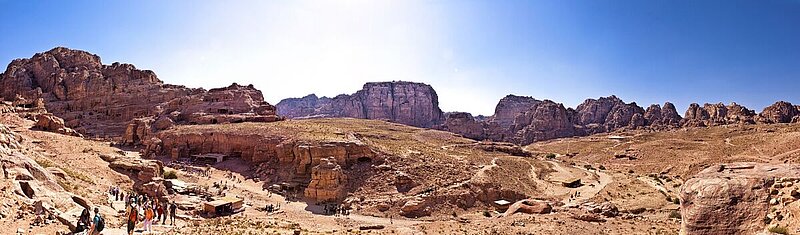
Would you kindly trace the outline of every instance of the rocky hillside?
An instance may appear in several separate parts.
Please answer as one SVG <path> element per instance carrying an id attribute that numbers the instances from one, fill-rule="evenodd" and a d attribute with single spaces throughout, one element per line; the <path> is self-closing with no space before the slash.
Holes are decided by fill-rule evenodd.
<path id="1" fill-rule="evenodd" d="M 0 76 L 0 94 L 3 100 L 12 102 L 16 106 L 30 108 L 42 108 L 64 119 L 66 126 L 88 135 L 116 137 L 123 135 L 133 119 L 140 118 L 149 118 L 149 123 L 159 119 L 162 127 L 177 123 L 213 123 L 231 121 L 248 121 L 252 120 L 269 121 L 276 120 L 275 107 L 264 101 L 262 93 L 252 86 L 240 86 L 236 84 L 224 88 L 207 90 L 187 88 L 183 86 L 164 84 L 153 71 L 138 69 L 130 64 L 114 63 L 110 65 L 102 64 L 99 56 L 83 51 L 58 47 L 43 53 L 37 53 L 31 58 L 13 60 Z"/>
<path id="2" fill-rule="evenodd" d="M 398 81 L 396 82 L 386 82 L 366 83 L 362 89 L 351 95 L 341 95 L 331 98 L 325 97 L 319 98 L 313 94 L 300 98 L 284 99 L 277 104 L 278 114 L 290 118 L 329 117 L 347 117 L 367 119 L 385 120 L 420 127 L 431 127 L 440 123 L 443 118 L 443 114 L 438 105 L 438 98 L 434 89 L 430 85 L 419 83 Z"/>
<path id="3" fill-rule="evenodd" d="M 466 113 L 448 113 L 442 125 L 437 126 L 438 129 L 454 132 L 473 139 L 511 142 L 521 144 L 564 137 L 583 136 L 626 129 L 640 129 L 663 130 L 685 127 L 701 127 L 736 124 L 775 123 L 787 123 L 800 121 L 800 107 L 787 102 L 781 101 L 767 107 L 759 114 L 754 111 L 735 103 L 728 105 L 720 104 L 705 104 L 701 106 L 695 103 L 691 104 L 683 118 L 679 115 L 672 103 L 667 102 L 662 106 L 654 104 L 645 109 L 634 103 L 626 103 L 616 96 L 604 97 L 597 99 L 588 99 L 574 109 L 565 107 L 561 104 L 548 100 L 538 100 L 531 97 L 508 95 L 498 102 L 494 115 L 484 120 L 478 120 Z"/>

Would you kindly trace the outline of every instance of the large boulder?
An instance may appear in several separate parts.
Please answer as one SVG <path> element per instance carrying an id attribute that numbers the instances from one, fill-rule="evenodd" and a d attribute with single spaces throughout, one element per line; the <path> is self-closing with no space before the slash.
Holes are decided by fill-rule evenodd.
<path id="1" fill-rule="evenodd" d="M 74 130 L 65 126 L 64 120 L 52 114 L 48 113 L 42 113 L 35 116 L 36 122 L 33 127 L 41 130 L 58 133 L 60 134 L 74 136 L 82 137 L 82 135 Z"/>
<path id="2" fill-rule="evenodd" d="M 514 203 L 504 212 L 503 216 L 508 216 L 515 213 L 536 214 L 549 214 L 552 210 L 552 205 L 545 201 L 536 200 L 528 199 L 524 199 Z"/>
<path id="3" fill-rule="evenodd" d="M 770 211 L 770 201 L 773 200 L 770 187 L 775 183 L 775 179 L 787 177 L 798 177 L 800 173 L 800 165 L 756 163 L 733 163 L 713 166 L 702 171 L 684 183 L 680 190 L 682 222 L 681 228 L 682 234 L 754 234 L 765 229 L 765 219 Z"/>
<path id="4" fill-rule="evenodd" d="M 429 208 L 429 202 L 422 197 L 418 196 L 405 202 L 400 209 L 400 214 L 406 217 L 417 217 L 426 216 L 431 214 L 431 210 Z"/>

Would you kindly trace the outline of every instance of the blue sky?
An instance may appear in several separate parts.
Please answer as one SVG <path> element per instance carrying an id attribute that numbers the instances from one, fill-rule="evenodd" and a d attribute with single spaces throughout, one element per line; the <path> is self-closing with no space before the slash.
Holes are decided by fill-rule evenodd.
<path id="1" fill-rule="evenodd" d="M 779 99 L 800 104 L 800 0 L 774 1 L 484 1 L 382 1 L 378 0 L 308 1 L 18 1 L 0 0 L 0 60 L 2 64 L 59 46 L 85 50 L 100 55 L 106 64 L 117 61 L 135 64 L 138 68 L 154 70 L 166 83 L 208 88 L 225 86 L 231 83 L 252 84 L 263 91 L 267 101 L 274 104 L 283 98 L 303 96 L 310 93 L 329 96 L 354 92 L 368 81 L 408 80 L 431 84 L 437 90 L 442 110 L 491 115 L 498 100 L 509 93 L 553 100 L 574 107 L 585 99 L 613 94 L 642 106 L 669 101 L 676 103 L 681 114 L 691 102 L 710 103 L 735 101 L 757 111 Z"/>

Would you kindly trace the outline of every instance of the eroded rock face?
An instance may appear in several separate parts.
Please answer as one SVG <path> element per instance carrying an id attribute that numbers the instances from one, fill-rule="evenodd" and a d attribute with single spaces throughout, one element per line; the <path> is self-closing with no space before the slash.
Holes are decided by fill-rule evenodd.
<path id="1" fill-rule="evenodd" d="M 634 128 L 644 126 L 644 117 L 643 119 L 644 110 L 635 103 L 627 104 L 621 102 L 620 99 L 620 103 L 616 103 L 612 108 L 606 117 L 605 121 L 606 129 L 611 130 L 627 127 Z M 612 96 L 613 99 L 617 97 Z"/>
<path id="2" fill-rule="evenodd" d="M 323 158 L 320 163 L 312 168 L 311 180 L 304 192 L 306 198 L 319 202 L 333 202 L 343 200 L 347 192 L 345 188 L 347 181 L 347 177 L 341 167 L 334 158 Z"/>
<path id="3" fill-rule="evenodd" d="M 33 127 L 46 131 L 53 132 L 65 135 L 68 135 L 82 137 L 82 135 L 72 129 L 65 126 L 64 120 L 49 113 L 42 113 L 35 116 L 36 122 Z"/>
<path id="4" fill-rule="evenodd" d="M 318 99 L 314 94 L 301 98 L 285 99 L 277 104 L 278 114 L 290 118 L 327 117 L 346 117 L 385 120 L 420 127 L 431 127 L 443 122 L 443 114 L 438 105 L 438 98 L 436 93 L 430 85 L 420 83 L 397 81 L 399 82 L 388 82 L 366 83 L 362 89 L 351 95 L 340 95 L 333 98 L 322 97 Z"/>
<path id="5" fill-rule="evenodd" d="M 800 172 L 800 165 L 784 164 L 749 163 L 732 163 L 713 166 L 702 171 L 684 183 L 680 190 L 682 222 L 681 229 L 683 234 L 754 234 L 765 229 L 764 219 L 770 211 L 770 204 L 771 199 L 770 188 L 776 179 L 787 177 L 797 177 Z"/>
<path id="6" fill-rule="evenodd" d="M 783 101 L 779 101 L 774 104 L 767 107 L 759 114 L 759 121 L 763 123 L 788 123 L 792 121 L 795 116 L 800 116 L 800 109 L 788 102 Z"/>
<path id="7" fill-rule="evenodd" d="M 566 108 L 562 104 L 558 104 L 549 100 L 545 100 L 530 110 L 520 115 L 515 119 L 514 124 L 511 128 L 511 132 L 516 134 L 509 140 L 512 142 L 525 144 L 537 141 L 545 140 L 569 136 L 573 136 L 575 132 Z"/>
<path id="8" fill-rule="evenodd" d="M 354 138 L 349 140 L 338 141 L 316 142 L 297 141 L 283 136 L 272 136 L 247 133 L 234 133 L 222 131 L 196 132 L 184 132 L 168 130 L 155 134 L 153 140 L 147 141 L 145 156 L 159 155 L 164 156 L 170 156 L 174 159 L 200 154 L 223 154 L 230 157 L 240 157 L 245 161 L 255 165 L 258 172 L 264 173 L 262 180 L 266 182 L 287 182 L 308 185 L 314 180 L 315 169 L 319 171 L 316 176 L 323 177 L 318 183 L 321 191 L 309 191 L 307 195 L 313 195 L 315 199 L 327 200 L 334 196 L 338 200 L 340 195 L 332 193 L 334 189 L 328 187 L 330 182 L 325 175 L 334 171 L 343 171 L 342 167 L 347 167 L 362 162 L 371 162 L 376 161 L 377 155 L 369 146 Z M 336 169 L 324 167 L 314 168 L 328 161 L 341 167 Z M 337 182 L 346 182 L 345 178 L 336 178 Z"/>
<path id="9" fill-rule="evenodd" d="M 662 125 L 671 126 L 675 127 L 675 126 L 679 125 L 682 118 L 677 112 L 676 108 L 675 108 L 674 104 L 673 104 L 669 102 L 666 102 L 661 110 L 662 114 L 661 115 L 662 118 L 661 123 Z"/>
<path id="10" fill-rule="evenodd" d="M 484 139 L 486 135 L 486 131 L 484 127 L 484 123 L 475 119 L 470 113 L 462 112 L 453 112 L 446 114 L 445 122 L 441 125 L 436 128 L 437 129 L 443 130 L 459 134 L 467 138 L 476 139 Z"/>
<path id="11" fill-rule="evenodd" d="M 582 104 L 578 105 L 576 109 L 575 124 L 579 125 L 598 124 L 605 124 L 606 121 L 614 118 L 609 118 L 609 115 L 616 106 L 624 105 L 624 102 L 615 96 L 608 97 L 602 97 L 596 100 L 594 99 L 587 99 Z"/>
<path id="12" fill-rule="evenodd" d="M 727 106 L 721 103 L 711 104 L 706 103 L 701 107 L 695 103 L 691 104 L 687 111 L 684 119 L 682 122 L 682 126 L 695 127 L 699 127 L 723 125 L 736 124 L 753 124 L 754 122 L 755 112 L 734 102 Z"/>
<path id="13" fill-rule="evenodd" d="M 13 101 L 16 105 L 33 107 L 36 101 L 42 101 L 48 111 L 63 119 L 67 126 L 87 135 L 117 137 L 123 135 L 130 121 L 135 118 L 169 116 L 176 122 L 185 123 L 202 123 L 204 119 L 213 122 L 207 115 L 225 115 L 238 114 L 276 119 L 274 107 L 263 101 L 262 93 L 251 86 L 233 85 L 225 88 L 206 91 L 202 89 L 192 89 L 181 86 L 165 84 L 157 78 L 154 72 L 147 70 L 140 70 L 129 64 L 116 63 L 109 65 L 103 65 L 99 56 L 83 51 L 59 47 L 43 53 L 38 53 L 31 58 L 14 60 L 0 76 L 0 93 L 5 101 Z"/>

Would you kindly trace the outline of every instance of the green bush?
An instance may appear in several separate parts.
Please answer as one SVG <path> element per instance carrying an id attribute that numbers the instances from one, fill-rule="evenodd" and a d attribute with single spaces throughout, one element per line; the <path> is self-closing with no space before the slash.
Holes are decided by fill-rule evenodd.
<path id="1" fill-rule="evenodd" d="M 556 158 L 556 154 L 552 153 L 548 153 L 545 157 L 548 159 L 552 159 Z"/>
<path id="2" fill-rule="evenodd" d="M 682 218 L 680 212 L 676 210 L 674 210 L 670 212 L 669 217 L 669 218 L 680 219 Z"/>
<path id="3" fill-rule="evenodd" d="M 170 171 L 165 171 L 163 174 L 163 178 L 166 179 L 177 179 L 177 173 L 175 171 L 169 170 Z"/>
<path id="4" fill-rule="evenodd" d="M 492 217 L 491 212 L 489 211 L 483 211 L 483 216 L 488 217 Z"/>
<path id="5" fill-rule="evenodd" d="M 787 227 L 783 226 L 773 226 L 775 227 L 771 227 L 767 230 L 770 232 L 780 234 L 788 234 L 788 230 Z"/>

